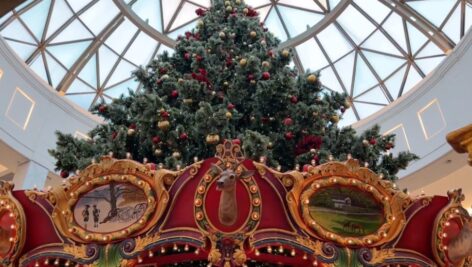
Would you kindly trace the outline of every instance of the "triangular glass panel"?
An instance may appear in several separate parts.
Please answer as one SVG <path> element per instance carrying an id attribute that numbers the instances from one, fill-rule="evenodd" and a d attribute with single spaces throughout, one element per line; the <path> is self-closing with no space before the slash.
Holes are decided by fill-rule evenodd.
<path id="1" fill-rule="evenodd" d="M 391 9 L 377 0 L 356 0 L 355 2 L 359 7 L 379 24 L 381 24 L 381 23 L 391 11 Z"/>
<path id="2" fill-rule="evenodd" d="M 436 68 L 443 60 L 446 57 L 444 56 L 438 56 L 440 57 L 436 57 L 421 59 L 419 59 L 415 61 L 416 63 L 426 75 Z"/>
<path id="3" fill-rule="evenodd" d="M 443 55 L 444 53 L 437 45 L 430 41 L 416 56 L 415 58 L 417 59 L 420 58 L 434 56 L 439 55 Z"/>
<path id="4" fill-rule="evenodd" d="M 36 58 L 29 67 L 40 77 L 45 81 L 48 82 L 47 71 L 46 73 L 45 65 L 43 59 L 44 58 L 40 55 L 36 57 Z"/>
<path id="5" fill-rule="evenodd" d="M 152 27 L 161 33 L 163 31 L 162 24 L 161 5 L 160 0 L 141 0 L 136 2 L 132 5 L 132 9 L 142 20 L 146 22 Z"/>
<path id="6" fill-rule="evenodd" d="M 403 64 L 406 62 L 405 59 L 385 55 L 368 51 L 363 51 L 363 53 L 366 57 L 369 62 L 372 66 L 377 74 L 379 75 L 382 80 L 391 74 L 396 70 Z"/>
<path id="7" fill-rule="evenodd" d="M 354 83 L 354 88 L 353 95 L 355 96 L 360 94 L 378 83 L 378 81 L 373 74 L 366 63 L 362 58 L 362 57 L 358 55 L 357 57 L 356 70 Z"/>
<path id="8" fill-rule="evenodd" d="M 57 87 L 64 77 L 66 75 L 67 71 L 55 60 L 47 53 L 46 54 L 46 58 L 47 64 L 53 87 Z"/>
<path id="9" fill-rule="evenodd" d="M 339 83 L 339 82 L 332 68 L 331 67 L 327 67 L 321 71 L 321 77 L 322 85 L 333 91 L 341 93 L 344 93 L 344 91 Z"/>
<path id="10" fill-rule="evenodd" d="M 20 16 L 22 20 L 27 26 L 31 31 L 37 40 L 41 41 L 49 11 L 51 2 L 51 0 L 44 0 L 39 2 L 33 7 L 29 10 L 24 13 Z"/>
<path id="11" fill-rule="evenodd" d="M 171 32 L 166 32 L 169 37 L 175 39 L 179 36 L 183 36 L 185 32 L 190 31 L 191 31 L 195 28 L 196 24 L 196 21 L 193 22 L 188 24 L 175 30 Z"/>
<path id="12" fill-rule="evenodd" d="M 305 70 L 315 71 L 323 68 L 329 64 L 327 60 L 318 45 L 314 39 L 310 39 L 305 42 L 297 46 L 296 50 L 300 56 L 301 54 L 300 60 Z"/>
<path id="13" fill-rule="evenodd" d="M 93 0 L 79 0 L 81 1 L 73 0 L 67 0 L 69 4 L 76 13 L 79 11 L 91 2 Z M 94 6 L 90 7 L 93 8 L 93 7 Z"/>
<path id="14" fill-rule="evenodd" d="M 97 78 L 97 58 L 96 54 L 94 54 L 83 68 L 79 74 L 79 77 L 82 79 L 90 85 L 94 87 L 98 87 Z"/>
<path id="15" fill-rule="evenodd" d="M 381 105 L 378 105 L 370 104 L 355 102 L 354 100 L 354 104 L 359 115 L 361 119 L 364 119 L 373 114 L 385 107 Z"/>
<path id="16" fill-rule="evenodd" d="M 294 8 L 290 8 L 283 6 L 278 6 L 281 16 L 286 27 L 292 37 L 293 37 L 302 33 L 317 23 L 322 19 L 323 19 L 324 15 L 303 10 Z M 315 4 L 312 2 L 313 6 Z"/>
<path id="17" fill-rule="evenodd" d="M 437 27 L 440 27 L 442 23 L 445 19 L 450 11 L 451 11 L 453 7 L 457 2 L 457 0 L 430 0 L 428 1 L 406 1 L 406 3 L 414 9 L 420 14 L 432 23 Z"/>
<path id="18" fill-rule="evenodd" d="M 125 55 L 125 57 L 137 66 L 142 65 L 147 65 L 150 61 L 157 46 L 156 41 L 148 35 L 142 32 L 138 36 L 134 41 L 130 48 Z"/>
<path id="19" fill-rule="evenodd" d="M 95 93 L 90 93 L 86 94 L 66 94 L 66 98 L 73 102 L 82 108 L 86 110 L 89 110 L 94 99 L 96 95 Z"/>
<path id="20" fill-rule="evenodd" d="M 337 21 L 342 27 L 344 30 L 356 44 L 360 44 L 362 42 L 375 30 L 375 26 L 362 14 L 350 4 L 338 18 Z"/>
<path id="21" fill-rule="evenodd" d="M 193 20 L 197 19 L 197 14 L 196 16 L 195 10 L 199 8 L 199 7 L 195 5 L 188 2 L 185 2 L 181 9 L 179 11 L 176 18 L 175 19 L 171 26 L 171 31 L 172 31 L 188 23 Z"/>
<path id="22" fill-rule="evenodd" d="M 334 64 L 338 74 L 339 74 L 344 85 L 344 86 L 348 92 L 350 94 L 352 86 L 352 82 L 354 69 L 355 56 L 355 52 L 352 52 Z"/>
<path id="23" fill-rule="evenodd" d="M 117 6 L 113 2 L 113 0 L 100 0 L 95 3 L 92 8 L 87 9 L 85 12 L 80 15 L 81 21 L 91 30 L 94 35 L 100 34 L 105 28 L 120 12 Z"/>
<path id="24" fill-rule="evenodd" d="M 283 27 L 283 25 L 275 9 L 276 8 L 272 8 L 265 22 L 266 26 L 270 29 L 272 33 L 276 36 L 282 41 L 283 41 L 287 40 L 288 36 Z"/>
<path id="25" fill-rule="evenodd" d="M 388 90 L 391 96 L 395 99 L 397 99 L 401 90 L 404 78 L 405 78 L 405 73 L 407 66 L 405 65 L 393 75 L 388 78 L 384 83 Z"/>
<path id="26" fill-rule="evenodd" d="M 395 13 L 391 13 L 387 20 L 386 20 L 382 26 L 382 27 L 398 45 L 402 48 L 404 52 L 408 52 L 406 37 L 403 25 L 403 18 L 399 16 L 399 15 Z"/>
<path id="27" fill-rule="evenodd" d="M 29 43 L 33 45 L 37 43 L 36 42 L 31 35 L 17 19 L 13 21 L 6 27 L 1 31 L 1 35 L 5 38 L 7 38 Z"/>
<path id="28" fill-rule="evenodd" d="M 93 39 L 93 35 L 87 30 L 79 20 L 75 19 L 72 23 L 67 26 L 63 31 L 59 33 L 59 35 L 52 40 L 51 44 L 53 44 L 65 42 L 77 41 L 82 40 Z"/>
<path id="29" fill-rule="evenodd" d="M 376 32 L 368 38 L 365 42 L 361 44 L 362 47 L 389 54 L 402 56 L 402 54 L 392 43 L 380 30 L 376 30 Z"/>
<path id="30" fill-rule="evenodd" d="M 344 55 L 353 50 L 352 46 L 346 39 L 344 35 L 339 32 L 335 25 L 332 24 L 327 27 L 320 33 L 319 33 L 317 37 L 328 55 L 333 62 L 337 60 Z"/>
<path id="31" fill-rule="evenodd" d="M 104 94 L 112 98 L 119 98 L 122 94 L 126 96 L 129 95 L 129 89 L 133 91 L 136 91 L 139 84 L 140 83 L 136 81 L 132 78 L 105 90 Z"/>
<path id="32" fill-rule="evenodd" d="M 270 10 L 271 10 L 272 6 L 273 5 L 267 5 L 269 6 L 264 6 L 260 8 L 257 9 L 258 12 L 260 16 L 260 20 L 264 22 L 266 21 L 268 15 Z"/>
<path id="33" fill-rule="evenodd" d="M 411 49 L 411 53 L 414 54 L 428 41 L 428 38 L 411 24 L 407 22 L 407 26 L 409 37 Z"/>
<path id="34" fill-rule="evenodd" d="M 116 68 L 113 72 L 112 76 L 111 76 L 106 85 L 101 85 L 106 87 L 104 88 L 107 88 L 125 80 L 130 78 L 132 76 L 132 72 L 136 70 L 136 67 L 133 65 L 122 59 Z"/>
<path id="35" fill-rule="evenodd" d="M 104 82 L 109 74 L 110 70 L 111 70 L 118 59 L 119 57 L 108 48 L 105 46 L 101 46 L 98 52 L 99 60 L 98 62 L 99 66 L 99 75 L 100 85 Z"/>
<path id="36" fill-rule="evenodd" d="M 161 0 L 163 9 L 162 11 L 163 17 L 164 27 L 164 31 L 169 31 L 170 27 L 171 19 L 175 16 L 177 16 L 175 14 L 178 8 L 181 4 L 182 0 Z"/>
<path id="37" fill-rule="evenodd" d="M 321 12 L 323 12 L 319 6 L 312 0 L 299 0 L 295 1 L 291 0 L 281 0 L 277 3 L 280 4 L 284 4 L 293 7 L 297 7 L 302 8 L 306 10 L 311 10 Z"/>
<path id="38" fill-rule="evenodd" d="M 49 52 L 60 62 L 67 68 L 70 68 L 83 53 L 91 43 L 91 41 L 83 41 L 85 42 L 70 43 L 59 45 L 54 45 L 48 46 L 47 51 Z"/>
<path id="39" fill-rule="evenodd" d="M 460 3 L 456 8 L 453 14 L 449 17 L 447 22 L 444 26 L 442 30 L 451 40 L 457 44 L 460 40 L 461 38 L 460 34 L 461 24 L 461 7 Z"/>
<path id="40" fill-rule="evenodd" d="M 420 74 L 412 67 L 410 67 L 410 68 L 403 92 L 403 94 L 404 94 L 409 91 L 415 86 L 419 83 L 418 82 L 422 80 L 422 78 Z"/>
<path id="41" fill-rule="evenodd" d="M 472 6 L 470 5 L 466 5 L 465 16 L 465 31 L 466 33 L 471 26 L 472 24 Z"/>
<path id="42" fill-rule="evenodd" d="M 347 109 L 343 115 L 342 113 L 341 119 L 338 123 L 338 127 L 345 127 L 350 125 L 358 121 L 355 115 L 353 108 L 349 108 L 351 109 Z"/>
<path id="43" fill-rule="evenodd" d="M 271 4 L 271 1 L 269 0 L 246 0 L 245 3 L 249 6 L 256 8 L 257 8 L 263 5 Z"/>
<path id="44" fill-rule="evenodd" d="M 389 103 L 385 95 L 379 85 L 361 95 L 354 97 L 354 101 L 359 101 L 373 103 L 384 105 L 388 105 Z"/>
<path id="45" fill-rule="evenodd" d="M 36 46 L 26 45 L 28 44 L 21 43 L 14 41 L 6 40 L 6 41 L 19 57 L 24 61 L 30 57 L 37 48 Z"/>
<path id="46" fill-rule="evenodd" d="M 71 11 L 69 7 L 66 3 L 65 0 L 55 0 L 54 5 L 50 20 L 48 26 L 46 38 L 48 38 L 60 28 L 68 20 L 73 16 L 73 12 Z"/>
<path id="47" fill-rule="evenodd" d="M 66 94 L 88 93 L 94 93 L 94 96 L 96 91 L 95 88 L 91 88 L 90 86 L 83 82 L 79 79 L 74 79 L 74 80 L 70 86 L 67 90 Z"/>
<path id="48" fill-rule="evenodd" d="M 105 40 L 105 44 L 107 45 L 118 54 L 121 54 L 129 43 L 133 37 L 139 30 L 132 22 L 127 19 L 125 19 L 113 33 Z"/>
<path id="49" fill-rule="evenodd" d="M 335 8 L 340 2 L 342 0 L 329 0 L 330 8 L 331 10 Z"/>

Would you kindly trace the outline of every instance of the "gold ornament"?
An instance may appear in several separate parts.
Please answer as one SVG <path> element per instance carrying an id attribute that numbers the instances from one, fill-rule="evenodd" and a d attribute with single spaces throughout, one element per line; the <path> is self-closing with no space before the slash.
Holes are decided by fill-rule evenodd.
<path id="1" fill-rule="evenodd" d="M 178 82 L 179 84 L 183 84 L 184 83 L 184 79 L 180 78 L 179 77 Z"/>
<path id="2" fill-rule="evenodd" d="M 223 39 L 227 36 L 226 35 L 225 32 L 220 32 L 219 35 L 220 38 Z"/>
<path id="3" fill-rule="evenodd" d="M 203 27 L 204 23 L 203 20 L 199 20 L 197 23 L 198 28 L 199 27 Z"/>
<path id="4" fill-rule="evenodd" d="M 262 64 L 263 67 L 268 68 L 270 67 L 270 63 L 267 61 L 263 61 Z"/>
<path id="5" fill-rule="evenodd" d="M 206 140 L 207 144 L 215 144 L 219 143 L 220 139 L 219 135 L 217 134 L 210 134 L 206 136 Z"/>
<path id="6" fill-rule="evenodd" d="M 244 8 L 243 11 L 244 14 L 248 14 L 249 10 L 248 8 Z"/>
<path id="7" fill-rule="evenodd" d="M 134 135 L 135 131 L 136 133 L 135 129 L 128 129 L 127 134 L 130 136 Z"/>
<path id="8" fill-rule="evenodd" d="M 226 112 L 226 114 L 225 114 L 227 119 L 231 119 L 232 117 L 232 113 L 230 112 Z"/>
<path id="9" fill-rule="evenodd" d="M 351 101 L 347 100 L 344 102 L 344 106 L 347 110 L 348 109 L 351 107 Z"/>
<path id="10" fill-rule="evenodd" d="M 242 67 L 246 66 L 247 62 L 247 59 L 243 58 L 244 59 L 241 59 L 239 63 L 241 67 L 242 65 Z"/>
<path id="11" fill-rule="evenodd" d="M 170 122 L 167 120 L 163 120 L 165 121 L 159 121 L 158 124 L 158 128 L 164 131 L 168 130 L 170 127 Z"/>
<path id="12" fill-rule="evenodd" d="M 253 85 L 257 83 L 256 82 L 255 80 L 251 80 L 250 83 L 251 84 Z"/>
<path id="13" fill-rule="evenodd" d="M 182 101 L 186 104 L 192 104 L 193 103 L 193 99 L 189 98 L 187 98 Z"/>
<path id="14" fill-rule="evenodd" d="M 282 51 L 282 56 L 286 58 L 288 58 L 290 54 L 289 50 L 285 49 Z"/>
<path id="15" fill-rule="evenodd" d="M 331 118 L 331 122 L 336 123 L 338 123 L 340 119 L 338 115 L 333 115 Z"/>
<path id="16" fill-rule="evenodd" d="M 235 3 L 239 5 L 240 3 L 241 5 L 241 1 L 240 0 L 236 0 Z"/>
<path id="17" fill-rule="evenodd" d="M 307 79 L 308 83 L 313 84 L 317 81 L 317 76 L 313 74 L 312 74 L 308 76 Z"/>
<path id="18" fill-rule="evenodd" d="M 230 6 L 231 4 L 231 2 L 229 1 L 225 1 L 225 6 Z"/>
<path id="19" fill-rule="evenodd" d="M 272 149 L 273 147 L 273 143 L 271 142 L 270 141 L 267 145 L 268 150 L 269 149 Z"/>
<path id="20" fill-rule="evenodd" d="M 252 38 L 256 38 L 257 37 L 257 33 L 255 31 L 251 31 L 250 33 L 250 37 Z"/>
<path id="21" fill-rule="evenodd" d="M 164 153 L 163 152 L 162 150 L 158 148 L 159 149 L 155 149 L 154 153 L 156 156 L 160 156 Z"/>
<path id="22" fill-rule="evenodd" d="M 172 153 L 172 157 L 176 159 L 180 159 L 181 157 L 181 153 L 179 151 L 175 151 Z"/>
<path id="23" fill-rule="evenodd" d="M 227 12 L 232 12 L 233 11 L 233 7 L 231 6 L 227 6 L 226 9 Z"/>

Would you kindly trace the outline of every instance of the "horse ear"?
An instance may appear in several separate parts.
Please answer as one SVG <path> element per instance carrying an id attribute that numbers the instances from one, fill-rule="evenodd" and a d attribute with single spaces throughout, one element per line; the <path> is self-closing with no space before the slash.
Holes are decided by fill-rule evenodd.
<path id="1" fill-rule="evenodd" d="M 246 170 L 242 172 L 240 176 L 239 174 L 239 178 L 244 179 L 248 178 L 254 175 L 255 171 L 253 170 Z"/>

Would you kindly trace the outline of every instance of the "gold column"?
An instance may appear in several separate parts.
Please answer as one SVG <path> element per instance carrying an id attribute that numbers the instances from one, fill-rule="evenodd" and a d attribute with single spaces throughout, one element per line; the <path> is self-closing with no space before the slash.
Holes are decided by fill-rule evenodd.
<path id="1" fill-rule="evenodd" d="M 453 147 L 456 152 L 461 153 L 468 153 L 469 155 L 468 161 L 470 166 L 472 166 L 472 123 L 467 126 L 459 129 L 452 132 L 447 135 L 447 140 L 449 144 Z"/>

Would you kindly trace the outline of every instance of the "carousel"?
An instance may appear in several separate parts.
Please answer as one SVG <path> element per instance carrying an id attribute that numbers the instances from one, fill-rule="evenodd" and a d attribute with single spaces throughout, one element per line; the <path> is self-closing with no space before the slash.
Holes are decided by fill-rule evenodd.
<path id="1" fill-rule="evenodd" d="M 302 171 L 295 170 L 283 173 L 268 167 L 264 163 L 245 159 L 239 145 L 228 141 L 218 146 L 216 156 L 176 170 L 167 170 L 158 165 L 104 157 L 99 163 L 91 165 L 61 186 L 42 191 L 36 190 L 14 191 L 12 184 L 1 182 L 0 191 L 0 265 L 28 267 L 47 266 L 225 266 L 471 266 L 472 261 L 466 248 L 468 230 L 472 231 L 467 211 L 460 205 L 464 197 L 460 190 L 452 191 L 446 196 L 422 196 L 414 198 L 398 189 L 395 184 L 360 166 L 354 158 L 344 162 L 331 162 L 317 166 L 305 166 Z"/>

